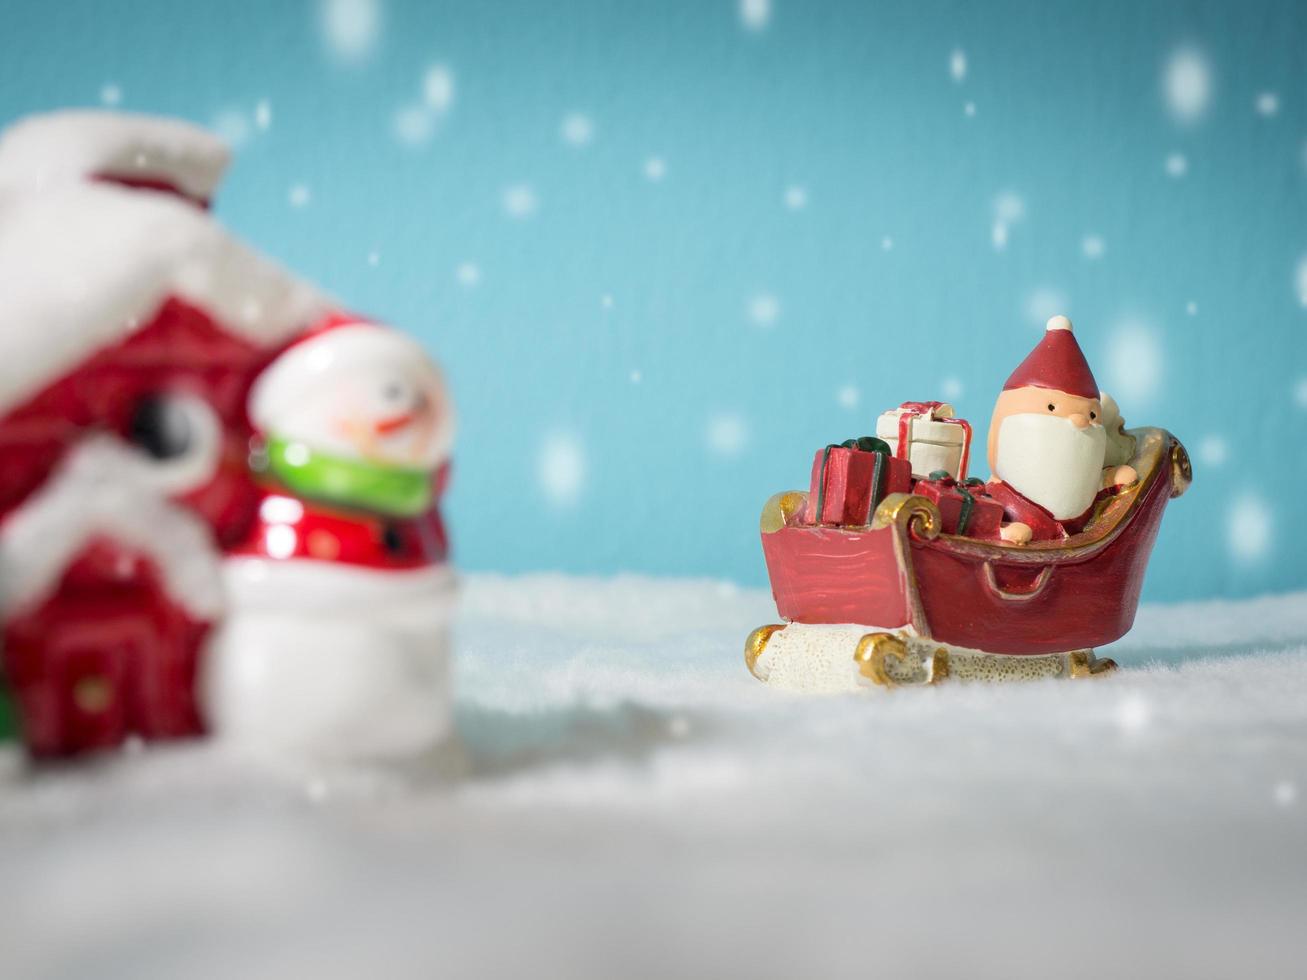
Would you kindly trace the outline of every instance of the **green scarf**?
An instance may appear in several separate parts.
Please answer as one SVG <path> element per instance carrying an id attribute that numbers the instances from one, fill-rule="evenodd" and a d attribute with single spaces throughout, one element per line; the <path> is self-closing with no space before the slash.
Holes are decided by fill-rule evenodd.
<path id="1" fill-rule="evenodd" d="M 411 516 L 421 513 L 430 505 L 432 494 L 431 475 L 425 470 L 403 468 L 340 458 L 313 450 L 300 442 L 272 436 L 266 444 L 267 469 L 292 492 L 305 497 L 393 516 Z"/>

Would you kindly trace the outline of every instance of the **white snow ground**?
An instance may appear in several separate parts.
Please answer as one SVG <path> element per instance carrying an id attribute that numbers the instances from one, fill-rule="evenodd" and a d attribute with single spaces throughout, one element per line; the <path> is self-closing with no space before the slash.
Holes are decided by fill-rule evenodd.
<path id="1" fill-rule="evenodd" d="M 0 755 L 0 974 L 9 977 L 640 977 L 1193 977 L 1302 976 L 1307 912 L 1307 595 L 1143 609 L 1134 633 L 1110 651 L 1128 668 L 1108 679 L 1011 687 L 949 687 L 814 700 L 778 694 L 752 680 L 741 663 L 743 636 L 774 615 L 768 595 L 707 582 L 474 577 L 467 582 L 457 646 L 464 774 L 256 767 L 207 747 L 138 748 L 111 759 L 27 773 L 16 754 Z"/>

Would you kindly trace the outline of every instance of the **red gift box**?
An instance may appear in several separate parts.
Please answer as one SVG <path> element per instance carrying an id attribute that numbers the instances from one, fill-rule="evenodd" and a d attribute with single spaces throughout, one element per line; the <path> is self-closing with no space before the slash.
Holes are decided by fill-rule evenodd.
<path id="1" fill-rule="evenodd" d="M 856 448 L 858 441 L 852 440 L 842 445 L 829 445 L 815 454 L 805 518 L 805 523 L 861 526 L 870 524 L 876 507 L 888 493 L 911 491 L 911 466 L 909 462 L 892 456 L 883 441 L 864 438 L 861 442 L 869 446 L 875 444 L 881 447 L 873 450 Z"/>
<path id="2" fill-rule="evenodd" d="M 930 474 L 932 478 L 916 481 L 912 493 L 931 499 L 940 510 L 944 533 L 983 539 L 998 539 L 1005 511 L 1003 505 L 990 497 L 982 481 L 972 478 L 960 483 L 942 471 Z"/>

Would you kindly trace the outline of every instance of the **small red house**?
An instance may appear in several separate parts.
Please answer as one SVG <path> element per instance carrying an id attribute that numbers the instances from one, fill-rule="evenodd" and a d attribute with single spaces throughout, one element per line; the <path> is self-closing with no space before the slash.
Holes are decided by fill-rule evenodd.
<path id="1" fill-rule="evenodd" d="M 228 157 L 215 138 L 182 122 L 80 111 L 29 119 L 0 137 L 0 396 L 0 679 L 7 686 L 29 746 L 38 755 L 57 755 L 116 744 L 131 735 L 162 737 L 196 734 L 203 728 L 192 690 L 205 631 L 222 612 L 219 555 L 247 531 L 258 501 L 246 467 L 251 430 L 244 407 L 255 375 L 288 341 L 331 308 L 317 291 L 237 243 L 208 213 L 207 204 Z"/>

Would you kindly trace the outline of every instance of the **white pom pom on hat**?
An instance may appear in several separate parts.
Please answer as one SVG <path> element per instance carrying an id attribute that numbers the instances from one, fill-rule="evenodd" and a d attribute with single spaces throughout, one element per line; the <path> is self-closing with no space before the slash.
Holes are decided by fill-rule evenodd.
<path id="1" fill-rule="evenodd" d="M 1071 320 L 1064 315 L 1055 315 L 1048 320 L 1046 324 L 1046 331 L 1056 331 L 1061 330 L 1073 332 L 1073 326 Z"/>

